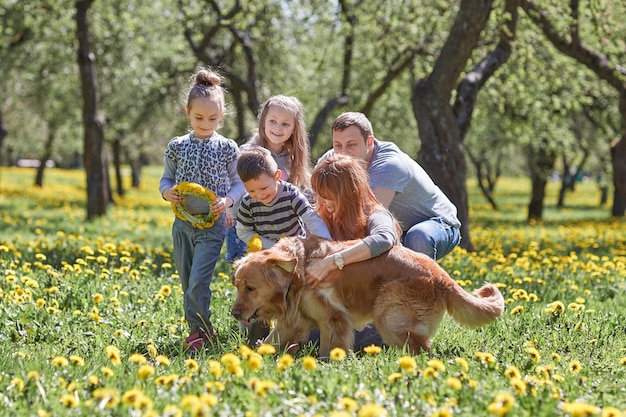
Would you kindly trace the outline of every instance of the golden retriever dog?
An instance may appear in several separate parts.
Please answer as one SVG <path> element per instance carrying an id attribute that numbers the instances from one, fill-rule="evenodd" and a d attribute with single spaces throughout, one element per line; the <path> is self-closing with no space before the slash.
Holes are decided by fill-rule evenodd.
<path id="1" fill-rule="evenodd" d="M 485 325 L 495 320 L 504 310 L 504 299 L 497 287 L 486 283 L 472 295 L 467 292 L 441 268 L 437 262 L 424 255 L 398 245 L 383 255 L 364 261 L 347 265 L 341 270 L 334 271 L 315 289 L 305 283 L 306 265 L 311 259 L 320 258 L 339 251 L 355 242 L 335 242 L 315 237 L 299 238 L 282 238 L 272 248 L 248 254 L 236 263 L 233 280 L 238 292 L 231 314 L 237 319 L 251 322 L 261 320 L 267 323 L 276 320 L 274 329 L 266 339 L 267 343 L 276 343 L 283 349 L 306 342 L 312 329 L 317 327 L 320 332 L 319 356 L 328 357 L 331 349 L 338 347 L 348 351 L 354 344 L 354 330 L 372 321 L 386 345 L 407 348 L 412 355 L 430 349 L 432 339 L 438 328 L 446 311 L 459 324 L 470 327 Z"/>

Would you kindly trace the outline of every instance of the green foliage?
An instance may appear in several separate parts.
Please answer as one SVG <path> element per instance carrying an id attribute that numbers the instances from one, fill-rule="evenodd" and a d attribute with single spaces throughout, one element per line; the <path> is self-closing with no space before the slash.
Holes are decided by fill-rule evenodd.
<path id="1" fill-rule="evenodd" d="M 549 184 L 545 222 L 536 225 L 524 223 L 528 180 L 504 178 L 495 191 L 503 209 L 495 214 L 470 184 L 475 253 L 468 253 L 458 248 L 441 261 L 443 267 L 469 291 L 488 281 L 499 285 L 507 303 L 505 314 L 492 324 L 475 330 L 462 328 L 446 317 L 429 353 L 412 357 L 395 348 L 369 354 L 348 353 L 345 359 L 321 363 L 306 356 L 316 352 L 310 345 L 294 357 L 255 353 L 240 347 L 244 340 L 237 322 L 228 314 L 235 295 L 229 280 L 230 267 L 221 259 L 212 282 L 214 323 L 219 333 L 219 345 L 190 358 L 181 346 L 187 330 L 183 317 L 181 288 L 171 258 L 171 209 L 157 193 L 161 167 L 148 167 L 142 189 L 132 190 L 103 218 L 93 223 L 82 222 L 84 183 L 81 171 L 50 170 L 51 185 L 40 189 L 31 186 L 32 169 L 2 169 L 0 187 L 0 397 L 6 416 L 37 415 L 141 415 L 148 416 L 191 415 L 251 416 L 287 415 L 372 416 L 516 415 L 521 416 L 622 415 L 626 410 L 621 381 L 626 377 L 625 313 L 626 309 L 626 248 L 624 223 L 607 219 L 603 209 L 597 208 L 595 184 L 583 182 L 570 197 L 571 206 L 559 211 L 554 208 L 557 187 Z M 572 410 L 588 409 L 594 412 L 576 414 Z"/>

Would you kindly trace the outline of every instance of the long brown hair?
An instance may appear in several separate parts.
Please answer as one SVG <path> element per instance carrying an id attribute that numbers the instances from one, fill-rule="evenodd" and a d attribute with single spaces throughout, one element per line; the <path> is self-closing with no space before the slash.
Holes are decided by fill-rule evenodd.
<path id="1" fill-rule="evenodd" d="M 335 202 L 335 211 L 331 214 L 324 205 L 318 203 L 316 209 L 318 213 L 326 223 L 334 240 L 344 240 L 365 238 L 367 231 L 367 224 L 369 216 L 375 211 L 384 209 L 373 193 L 368 183 L 367 173 L 363 161 L 346 155 L 336 154 L 325 159 L 318 164 L 312 173 L 311 182 L 314 191 L 318 196 Z"/>

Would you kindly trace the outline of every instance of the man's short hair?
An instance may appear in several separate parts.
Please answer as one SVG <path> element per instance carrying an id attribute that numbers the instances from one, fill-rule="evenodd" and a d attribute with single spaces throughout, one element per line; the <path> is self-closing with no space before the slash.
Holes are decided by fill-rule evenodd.
<path id="1" fill-rule="evenodd" d="M 351 126 L 356 126 L 360 131 L 365 140 L 370 136 L 374 136 L 373 129 L 371 123 L 365 114 L 358 112 L 344 112 L 338 116 L 335 120 L 332 125 L 331 131 L 342 131 Z"/>
<path id="2" fill-rule="evenodd" d="M 272 177 L 276 174 L 278 167 L 276 162 L 268 149 L 260 146 L 252 146 L 241 152 L 237 162 L 237 171 L 239 176 L 243 182 L 259 178 L 263 173 Z"/>

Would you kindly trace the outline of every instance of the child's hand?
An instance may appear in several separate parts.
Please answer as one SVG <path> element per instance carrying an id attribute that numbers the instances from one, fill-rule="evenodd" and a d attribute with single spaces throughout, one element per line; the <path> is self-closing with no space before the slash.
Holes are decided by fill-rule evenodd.
<path id="1" fill-rule="evenodd" d="M 179 194 L 178 191 L 176 191 L 171 188 L 169 188 L 164 191 L 162 195 L 165 200 L 173 204 L 179 204 L 182 202 L 182 198 Z"/>
<path id="2" fill-rule="evenodd" d="M 231 212 L 227 211 L 226 211 L 225 215 L 226 227 L 229 228 L 233 227 L 235 223 L 234 221 L 234 217 Z"/>
<path id="3" fill-rule="evenodd" d="M 226 211 L 226 209 L 232 206 L 232 199 L 229 197 L 219 197 L 214 200 L 211 204 L 211 210 L 214 214 L 219 216 L 220 215 Z"/>

